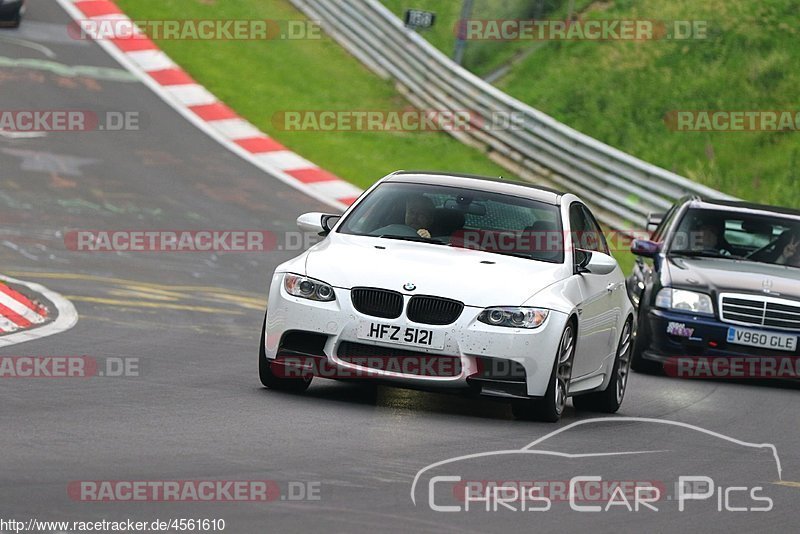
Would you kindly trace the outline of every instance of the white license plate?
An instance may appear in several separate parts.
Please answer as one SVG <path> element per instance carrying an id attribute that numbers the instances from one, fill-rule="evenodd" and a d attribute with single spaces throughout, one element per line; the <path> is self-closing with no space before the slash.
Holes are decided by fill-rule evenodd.
<path id="1" fill-rule="evenodd" d="M 444 349 L 444 332 L 421 328 L 386 324 L 373 322 L 363 322 L 359 324 L 357 336 L 361 339 L 385 342 L 415 347 L 419 347 L 440 350 Z"/>
<path id="2" fill-rule="evenodd" d="M 797 335 L 766 333 L 754 330 L 752 330 L 732 327 L 728 329 L 727 340 L 729 343 L 791 352 L 795 351 L 797 344 Z"/>

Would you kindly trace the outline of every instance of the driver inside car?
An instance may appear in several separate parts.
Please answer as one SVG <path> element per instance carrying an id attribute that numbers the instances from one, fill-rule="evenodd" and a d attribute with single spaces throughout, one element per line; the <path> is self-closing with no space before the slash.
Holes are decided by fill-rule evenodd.
<path id="1" fill-rule="evenodd" d="M 701 220 L 696 224 L 694 237 L 692 240 L 693 250 L 700 252 L 709 252 L 717 255 L 730 256 L 731 252 L 726 245 L 727 245 L 721 237 L 723 234 L 724 223 L 708 220 Z"/>
<path id="2" fill-rule="evenodd" d="M 373 235 L 387 235 L 410 236 L 415 234 L 420 237 L 427 239 L 431 239 L 431 233 L 430 229 L 434 221 L 435 206 L 429 198 L 421 194 L 407 198 L 403 224 L 397 223 L 382 227 L 373 231 Z"/>
<path id="3" fill-rule="evenodd" d="M 410 198 L 406 203 L 405 224 L 415 230 L 420 237 L 430 239 L 431 235 L 430 228 L 433 223 L 435 206 L 429 198 L 421 195 Z"/>

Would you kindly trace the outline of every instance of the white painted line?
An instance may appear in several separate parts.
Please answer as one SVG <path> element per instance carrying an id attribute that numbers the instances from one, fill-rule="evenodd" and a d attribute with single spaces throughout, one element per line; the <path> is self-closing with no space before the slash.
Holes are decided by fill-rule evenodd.
<path id="1" fill-rule="evenodd" d="M 0 303 L 34 324 L 40 324 L 44 322 L 45 318 L 35 311 L 27 307 L 27 306 L 6 294 L 7 293 L 0 292 Z"/>
<path id="2" fill-rule="evenodd" d="M 165 86 L 165 90 L 182 104 L 186 106 L 206 105 L 216 103 L 218 100 L 209 92 L 205 88 L 198 84 L 186 84 L 182 85 L 175 85 Z"/>
<path id="3" fill-rule="evenodd" d="M 302 169 L 317 168 L 313 163 L 305 159 L 293 152 L 286 150 L 257 154 L 256 159 L 282 171 Z"/>
<path id="4" fill-rule="evenodd" d="M 140 70 L 146 72 L 168 69 L 178 67 L 164 52 L 157 50 L 141 50 L 139 51 L 133 51 L 126 54 Z M 112 47 L 116 50 L 118 50 L 112 42 L 107 40 L 94 41 L 100 44 L 105 44 Z"/>
<path id="5" fill-rule="evenodd" d="M 14 332 L 20 328 L 15 324 L 6 318 L 0 315 L 0 331 L 5 332 Z"/>
<path id="6" fill-rule="evenodd" d="M 0 348 L 53 335 L 67 330 L 73 327 L 78 321 L 78 314 L 72 303 L 60 295 L 37 283 L 26 282 L 2 275 L 0 275 L 0 280 L 11 283 L 23 285 L 47 298 L 56 308 L 58 313 L 55 321 L 42 326 L 0 337 Z"/>
<path id="7" fill-rule="evenodd" d="M 337 199 L 358 197 L 362 192 L 360 189 L 350 183 L 339 180 L 332 180 L 328 181 L 312 182 L 307 185 L 320 193 Z"/>
<path id="8" fill-rule="evenodd" d="M 233 140 L 257 137 L 264 135 L 260 130 L 244 119 L 236 118 L 234 119 L 228 119 L 212 121 L 208 122 L 214 129 L 229 139 Z"/>

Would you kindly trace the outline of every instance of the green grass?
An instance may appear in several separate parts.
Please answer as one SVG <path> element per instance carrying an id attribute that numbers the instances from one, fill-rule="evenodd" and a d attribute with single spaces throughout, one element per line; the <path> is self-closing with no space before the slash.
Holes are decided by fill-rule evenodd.
<path id="1" fill-rule="evenodd" d="M 392 84 L 379 79 L 327 37 L 320 40 L 213 41 L 161 40 L 158 45 L 200 83 L 263 131 L 306 158 L 361 187 L 367 187 L 384 175 L 398 169 L 428 169 L 512 177 L 509 172 L 491 162 L 483 153 L 460 143 L 445 133 L 330 132 L 294 132 L 275 129 L 272 120 L 276 113 L 294 110 L 392 110 L 412 109 L 394 89 Z M 296 20 L 305 18 L 284 0 L 116 0 L 131 18 L 142 20 L 183 19 L 248 19 Z M 631 254 L 619 253 L 617 257 L 624 266 L 632 265 Z"/>
<path id="2" fill-rule="evenodd" d="M 612 2 L 594 2 L 582 17 L 603 19 L 708 20 L 707 40 L 626 42 L 620 41 L 527 43 L 538 48 L 497 83 L 501 89 L 585 133 L 636 156 L 704 184 L 748 200 L 799 208 L 798 163 L 800 156 L 800 132 L 678 132 L 668 129 L 663 118 L 672 110 L 797 110 L 800 54 L 800 28 L 794 23 L 800 15 L 800 4 L 792 0 L 705 0 L 619 0 Z M 459 16 L 457 6 L 431 0 L 413 3 L 439 7 L 441 28 L 451 27 Z M 490 43 L 494 48 L 483 48 L 501 58 L 521 49 L 518 43 Z M 424 34 L 445 53 L 452 52 L 452 44 L 439 33 Z M 480 74 L 491 60 L 483 59 L 466 65 Z M 396 12 L 405 3 L 401 0 L 382 0 Z"/>
<path id="3" fill-rule="evenodd" d="M 457 32 L 457 23 L 461 18 L 462 0 L 382 0 L 383 4 L 402 19 L 407 8 L 413 8 L 436 12 L 437 20 L 433 28 L 419 31 L 425 38 L 450 57 L 453 57 Z M 553 19 L 566 18 L 568 11 L 568 0 L 542 0 L 540 7 L 540 0 L 474 0 L 473 9 L 469 18 L 481 20 L 544 18 Z M 469 41 L 466 45 L 463 65 L 477 74 L 483 76 L 491 72 L 529 46 L 530 42 L 518 41 L 502 42 L 496 41 Z M 576 11 L 583 6 L 592 0 L 575 0 Z"/>

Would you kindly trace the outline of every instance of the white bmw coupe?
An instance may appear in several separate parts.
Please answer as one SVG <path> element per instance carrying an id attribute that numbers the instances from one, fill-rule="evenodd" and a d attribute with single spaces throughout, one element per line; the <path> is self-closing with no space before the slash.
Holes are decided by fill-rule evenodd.
<path id="1" fill-rule="evenodd" d="M 622 402 L 629 376 L 633 312 L 620 267 L 609 254 L 606 241 L 594 216 L 578 197 L 535 186 L 479 177 L 425 172 L 396 172 L 378 181 L 341 216 L 310 212 L 297 218 L 300 229 L 326 237 L 299 256 L 279 266 L 273 275 L 259 356 L 260 380 L 266 387 L 299 392 L 306 390 L 314 376 L 352 380 L 371 380 L 408 387 L 455 388 L 510 400 L 516 418 L 558 421 L 570 396 L 576 409 L 616 413 Z"/>

